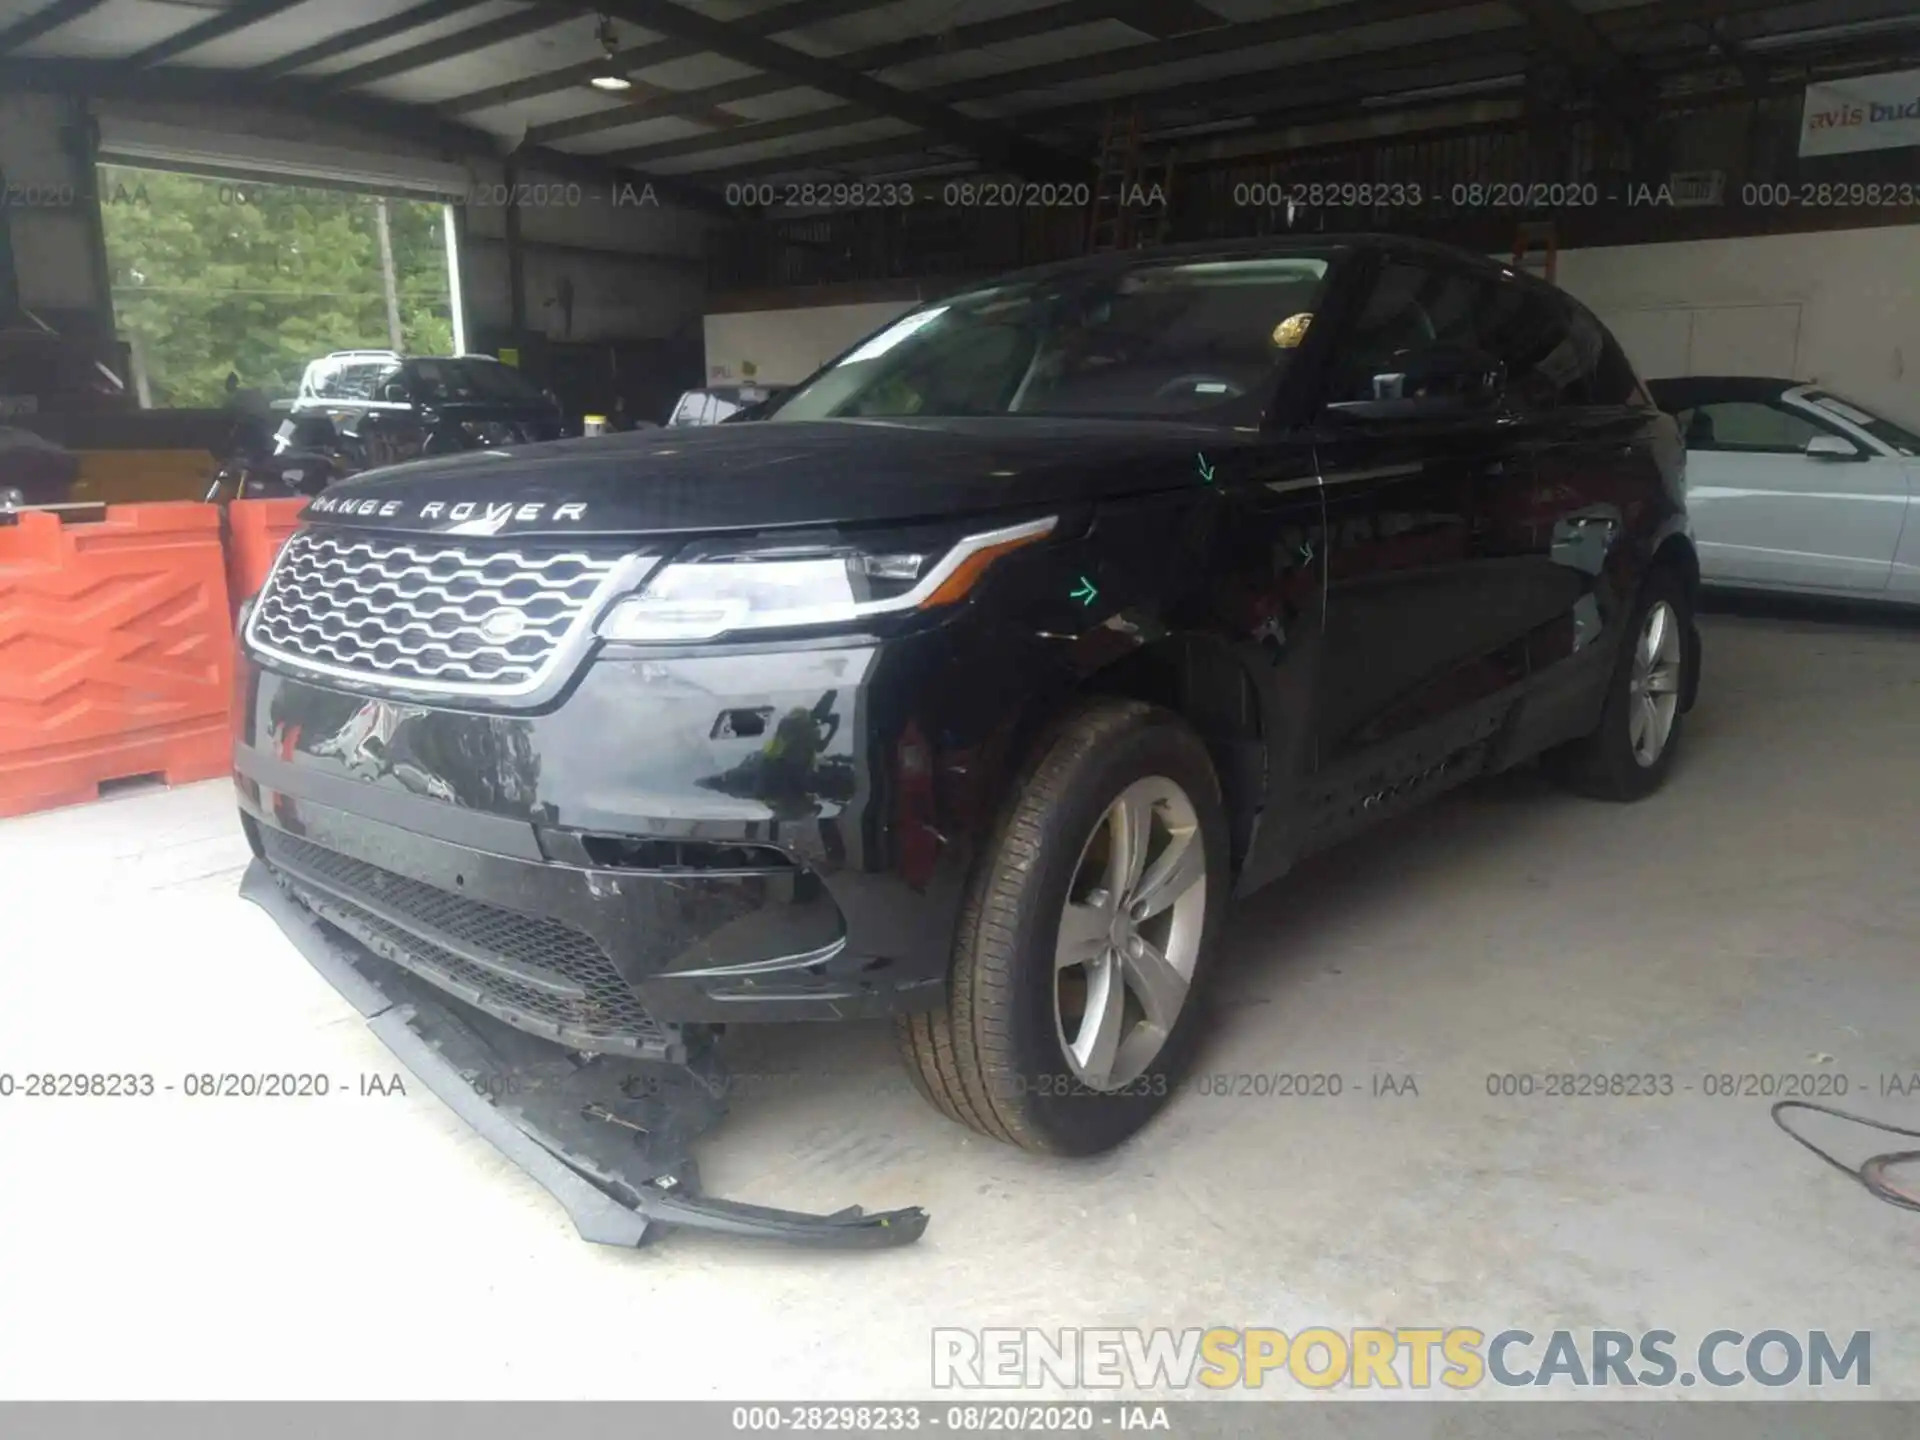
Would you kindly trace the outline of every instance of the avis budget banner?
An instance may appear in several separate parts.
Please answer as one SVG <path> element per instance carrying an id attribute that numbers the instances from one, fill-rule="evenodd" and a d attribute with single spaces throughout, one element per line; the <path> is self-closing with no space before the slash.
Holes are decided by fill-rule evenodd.
<path id="1" fill-rule="evenodd" d="M 1799 154 L 1806 157 L 1920 145 L 1920 69 L 1812 83 L 1806 89 Z"/>

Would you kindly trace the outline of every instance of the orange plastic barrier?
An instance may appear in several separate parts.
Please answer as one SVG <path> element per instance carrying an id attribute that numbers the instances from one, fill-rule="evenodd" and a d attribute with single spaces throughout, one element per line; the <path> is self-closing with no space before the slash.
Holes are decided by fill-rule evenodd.
<path id="1" fill-rule="evenodd" d="M 155 774 L 175 784 L 221 776 L 231 768 L 228 711 L 232 678 L 231 627 L 218 510 L 189 501 L 107 507 L 104 520 L 64 522 L 54 513 L 28 511 L 0 530 L 0 817 L 92 799 L 104 781 Z"/>
<path id="2" fill-rule="evenodd" d="M 235 501 L 227 508 L 227 576 L 229 600 L 234 610 L 258 593 L 275 558 L 296 527 L 300 515 L 308 502 L 302 497 Z"/>

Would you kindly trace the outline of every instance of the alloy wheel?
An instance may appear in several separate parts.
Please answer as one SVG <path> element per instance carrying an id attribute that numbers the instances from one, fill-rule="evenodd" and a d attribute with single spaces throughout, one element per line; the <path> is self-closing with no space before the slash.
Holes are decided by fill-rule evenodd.
<path id="1" fill-rule="evenodd" d="M 1094 1090 L 1117 1091 L 1139 1079 L 1164 1047 L 1185 1006 L 1203 938 L 1207 899 L 1207 855 L 1196 808 L 1184 789 L 1166 776 L 1148 776 L 1131 783 L 1106 809 L 1079 857 L 1059 924 L 1053 981 L 1056 1028 L 1063 1053 L 1076 1079 Z"/>
<path id="2" fill-rule="evenodd" d="M 1668 745 L 1678 707 L 1682 664 L 1682 639 L 1679 618 L 1668 601 L 1658 600 L 1649 608 L 1636 641 L 1629 677 L 1628 716 L 1630 746 L 1637 764 L 1649 768 L 1656 764 Z"/>

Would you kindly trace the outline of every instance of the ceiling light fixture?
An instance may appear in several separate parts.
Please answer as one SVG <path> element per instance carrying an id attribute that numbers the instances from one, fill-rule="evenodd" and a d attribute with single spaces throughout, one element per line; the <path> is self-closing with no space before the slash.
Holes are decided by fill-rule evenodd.
<path id="1" fill-rule="evenodd" d="M 609 93 L 623 92 L 632 88 L 632 82 L 617 60 L 618 40 L 611 17 L 603 15 L 596 34 L 604 52 L 604 58 L 589 78 L 588 84 L 597 90 Z"/>

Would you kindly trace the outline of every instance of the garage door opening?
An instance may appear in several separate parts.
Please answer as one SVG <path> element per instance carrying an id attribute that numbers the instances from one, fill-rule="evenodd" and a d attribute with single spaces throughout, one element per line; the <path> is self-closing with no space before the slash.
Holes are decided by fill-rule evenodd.
<path id="1" fill-rule="evenodd" d="M 464 343 L 452 273 L 451 208 L 439 202 L 303 184 L 235 180 L 104 163 L 97 171 L 116 325 L 130 348 L 134 385 L 146 407 L 216 407 L 226 402 L 228 376 L 271 400 L 292 397 L 307 363 L 338 349 L 375 348 L 430 355 L 454 354 Z"/>

